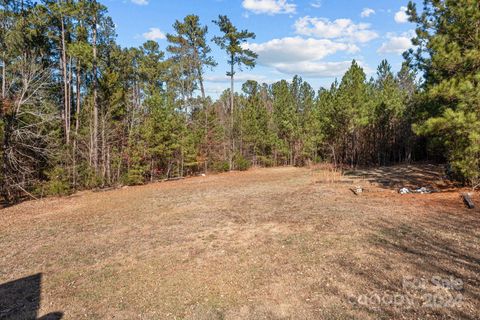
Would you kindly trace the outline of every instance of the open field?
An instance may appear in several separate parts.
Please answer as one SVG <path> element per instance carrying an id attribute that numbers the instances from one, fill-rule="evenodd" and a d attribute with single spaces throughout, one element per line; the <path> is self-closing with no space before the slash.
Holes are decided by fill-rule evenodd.
<path id="1" fill-rule="evenodd" d="M 63 319 L 409 319 L 480 319 L 480 209 L 468 210 L 463 205 L 458 192 L 443 182 L 434 167 L 424 166 L 368 170 L 340 176 L 320 169 L 287 168 L 257 169 L 242 173 L 236 172 L 96 193 L 86 192 L 69 197 L 28 202 L 0 211 L 0 303 L 0 319 L 17 315 L 22 319 L 22 309 L 38 308 L 38 317 L 48 314 L 54 319 L 63 315 Z M 39 274 L 34 280 L 38 290 L 24 300 L 12 296 L 12 281 Z M 429 182 L 442 193 L 401 195 L 396 192 L 398 185 L 425 186 Z M 462 279 L 455 287 L 443 288 L 431 281 L 436 280 Z M 364 186 L 365 192 L 357 197 L 348 189 L 356 185 Z M 40 293 L 41 301 L 33 296 Z"/>

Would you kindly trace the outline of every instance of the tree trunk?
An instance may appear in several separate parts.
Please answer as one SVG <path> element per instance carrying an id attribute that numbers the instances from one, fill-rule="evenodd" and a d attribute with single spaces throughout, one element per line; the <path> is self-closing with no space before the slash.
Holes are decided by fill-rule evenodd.
<path id="1" fill-rule="evenodd" d="M 207 98 L 206 97 L 204 86 L 203 79 L 203 75 L 200 65 L 197 69 L 198 77 L 198 79 L 200 87 L 202 99 L 203 101 Z"/>
<path id="2" fill-rule="evenodd" d="M 76 92 L 75 115 L 75 130 L 73 142 L 73 168 L 74 172 L 73 173 L 73 185 L 76 189 L 77 181 L 77 174 L 76 161 L 77 147 L 78 133 L 80 122 L 81 100 L 81 96 L 80 92 L 81 88 L 81 68 L 79 63 L 77 60 L 76 77 Z"/>
<path id="3" fill-rule="evenodd" d="M 101 123 L 101 150 L 102 170 L 102 183 L 103 187 L 105 185 L 106 177 L 107 166 L 107 162 L 106 155 L 107 157 L 106 150 L 107 146 L 106 139 L 106 124 L 105 126 L 106 119 L 105 121 L 106 115 L 102 114 Z"/>
<path id="4" fill-rule="evenodd" d="M 204 170 L 205 174 L 207 173 L 208 169 L 208 164 L 209 150 L 209 146 L 208 127 L 208 115 L 207 104 L 204 100 L 204 104 L 205 122 L 204 126 L 205 142 L 205 153 Z"/>
<path id="5" fill-rule="evenodd" d="M 72 71 L 72 65 L 73 65 L 72 61 L 72 57 L 69 57 L 69 62 L 67 67 L 68 71 L 68 79 L 67 84 L 68 92 L 67 90 L 68 102 L 68 123 L 67 121 L 68 126 L 69 140 L 71 140 L 71 130 L 72 102 L 72 96 L 73 92 L 72 85 L 72 76 L 73 78 Z"/>
<path id="6" fill-rule="evenodd" d="M 107 181 L 108 185 L 112 185 L 111 171 L 111 167 L 110 162 L 111 164 L 110 158 L 111 160 L 110 150 L 110 146 L 107 146 L 107 158 L 106 156 L 107 162 L 107 171 L 106 173 L 107 177 Z"/>
<path id="7" fill-rule="evenodd" d="M 6 55 L 4 51 L 2 59 L 2 94 L 1 96 L 3 101 L 6 97 Z M 0 110 L 0 115 L 2 114 L 2 110 Z"/>
<path id="8" fill-rule="evenodd" d="M 201 92 L 203 108 L 204 108 L 205 116 L 205 122 L 204 126 L 205 134 L 205 155 L 204 168 L 204 172 L 206 173 L 208 169 L 208 157 L 207 148 L 206 146 L 208 142 L 208 119 L 207 106 L 206 97 L 203 80 L 203 76 L 202 71 L 200 66 L 197 67 L 198 79 L 199 83 Z"/>
<path id="9" fill-rule="evenodd" d="M 230 97 L 231 115 L 231 148 L 232 148 L 229 161 L 230 170 L 234 169 L 233 163 L 233 159 L 235 150 L 235 146 L 234 127 L 234 62 L 234 58 L 232 54 L 231 59 L 231 69 L 230 73 L 231 87 Z"/>
<path id="10" fill-rule="evenodd" d="M 93 157 L 92 158 L 94 168 L 96 173 L 98 173 L 99 166 L 98 165 L 98 115 L 99 113 L 97 99 L 98 82 L 97 73 L 97 15 L 96 11 L 93 18 L 93 126 L 92 153 Z"/>
<path id="11" fill-rule="evenodd" d="M 64 123 L 65 139 L 67 145 L 70 141 L 69 122 L 69 111 L 68 82 L 67 59 L 66 54 L 65 33 L 65 29 L 64 18 L 61 14 L 61 47 L 62 45 L 61 54 L 61 67 L 62 71 L 63 81 L 64 93 L 63 91 L 64 99 L 64 109 L 63 113 L 64 119 Z"/>
<path id="12" fill-rule="evenodd" d="M 4 199 L 9 204 L 11 200 L 10 197 L 10 186 L 7 180 L 9 176 L 8 163 L 8 159 L 7 150 L 9 146 L 10 142 L 10 135 L 12 130 L 12 126 L 13 116 L 7 114 L 4 119 L 5 123 L 4 126 L 4 130 L 3 139 L 1 147 L 2 161 L 2 173 L 0 178 L 2 178 L 0 186 L 0 191 Z"/>

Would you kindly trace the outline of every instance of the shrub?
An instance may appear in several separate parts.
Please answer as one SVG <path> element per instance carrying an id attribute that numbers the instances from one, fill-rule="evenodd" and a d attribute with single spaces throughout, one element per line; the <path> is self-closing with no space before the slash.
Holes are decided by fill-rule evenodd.
<path id="1" fill-rule="evenodd" d="M 228 161 L 217 161 L 219 162 L 214 162 L 212 166 L 213 170 L 217 172 L 225 172 L 229 171 L 229 165 Z"/>
<path id="2" fill-rule="evenodd" d="M 139 167 L 134 167 L 130 169 L 123 175 L 122 179 L 122 183 L 126 185 L 132 186 L 133 185 L 139 185 L 144 184 L 144 172 L 143 168 Z"/>
<path id="3" fill-rule="evenodd" d="M 273 167 L 274 165 L 274 160 L 266 156 L 258 156 L 257 158 L 258 164 L 264 167 Z"/>
<path id="4" fill-rule="evenodd" d="M 235 158 L 235 168 L 241 171 L 245 171 L 249 169 L 251 165 L 251 162 L 241 155 L 237 155 Z"/>
<path id="5" fill-rule="evenodd" d="M 46 195 L 52 195 L 61 196 L 70 194 L 72 192 L 69 180 L 69 176 L 65 169 L 60 167 L 54 167 L 51 171 L 47 173 L 49 180 L 46 182 L 44 191 L 46 192 Z"/>

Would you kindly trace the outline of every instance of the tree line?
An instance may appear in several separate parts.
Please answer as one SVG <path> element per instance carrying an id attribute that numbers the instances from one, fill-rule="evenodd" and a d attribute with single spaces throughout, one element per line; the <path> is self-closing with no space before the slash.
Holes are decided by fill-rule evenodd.
<path id="1" fill-rule="evenodd" d="M 410 20 L 418 26 L 413 42 L 417 46 L 405 54 L 405 61 L 396 75 L 386 60 L 381 62 L 374 77 L 368 79 L 362 67 L 354 60 L 345 75 L 328 88 L 315 89 L 299 76 L 269 84 L 246 81 L 239 92 L 234 91 L 234 78 L 239 69 L 255 67 L 257 55 L 241 45 L 256 36 L 253 32 L 238 29 L 227 16 L 220 15 L 214 22 L 220 34 L 209 39 L 207 28 L 195 14 L 174 22 L 172 34 L 167 35 L 168 45 L 163 52 L 157 42 L 149 41 L 137 48 L 123 48 L 116 43 L 115 27 L 106 7 L 94 0 L 47 0 L 37 1 L 0 0 L 1 97 L 0 102 L 0 192 L 6 202 L 52 194 L 67 194 L 75 190 L 127 184 L 137 184 L 212 171 L 244 170 L 251 166 L 303 165 L 328 160 L 338 165 L 382 165 L 426 159 L 447 160 L 457 179 L 473 185 L 478 184 L 480 159 L 479 34 L 480 9 L 476 1 L 426 1 L 420 13 L 414 4 L 408 4 Z M 204 81 L 206 71 L 218 66 L 211 54 L 211 42 L 227 53 L 231 86 L 214 100 L 206 95 Z"/>

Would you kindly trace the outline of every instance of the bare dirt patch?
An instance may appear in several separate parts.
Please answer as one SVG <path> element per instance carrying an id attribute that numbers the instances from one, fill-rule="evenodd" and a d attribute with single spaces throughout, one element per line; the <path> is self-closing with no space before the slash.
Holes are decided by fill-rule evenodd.
<path id="1" fill-rule="evenodd" d="M 37 274 L 42 274 L 38 316 L 60 311 L 68 319 L 317 319 L 480 318 L 480 211 L 465 209 L 458 193 L 449 187 L 442 193 L 400 196 L 395 188 L 409 179 L 404 167 L 397 167 L 383 172 L 373 170 L 344 176 L 321 169 L 280 168 L 251 170 L 96 193 L 86 192 L 70 197 L 29 202 L 0 211 L 0 296 L 3 284 Z M 434 279 L 462 279 L 461 289 L 441 288 L 430 283 Z M 435 172 L 416 167 L 412 169 L 424 182 L 439 178 Z M 0 311 L 0 318 L 13 314 L 23 306 L 19 304 Z M 405 286 L 405 279 L 429 281 L 424 287 Z M 348 188 L 359 183 L 365 188 L 365 193 L 356 197 Z M 462 300 L 455 305 L 448 297 L 460 295 Z M 404 299 L 402 303 L 388 299 L 400 297 Z M 429 304 L 431 296 L 439 303 Z"/>

